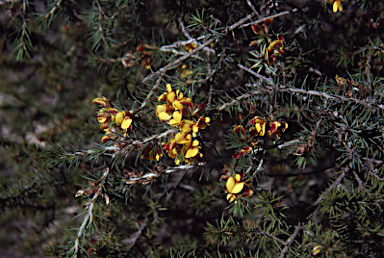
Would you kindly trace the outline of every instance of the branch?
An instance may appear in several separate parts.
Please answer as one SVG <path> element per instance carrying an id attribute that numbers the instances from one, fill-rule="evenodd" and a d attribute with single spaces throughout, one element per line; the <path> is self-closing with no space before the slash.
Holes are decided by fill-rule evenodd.
<path id="1" fill-rule="evenodd" d="M 258 19 L 262 19 L 261 18 L 259 14 L 255 8 L 250 1 L 251 0 L 247 0 L 247 3 L 251 8 L 256 15 L 257 15 Z"/>
<path id="2" fill-rule="evenodd" d="M 293 233 L 288 239 L 285 243 L 285 247 L 284 248 L 279 256 L 279 258 L 284 258 L 286 253 L 288 252 L 289 248 L 292 244 L 297 236 L 301 228 L 300 224 L 297 226 L 295 226 L 295 231 Z"/>
<path id="3" fill-rule="evenodd" d="M 80 240 L 87 225 L 91 224 L 93 221 L 93 210 L 94 204 L 102 192 L 103 186 L 104 188 L 105 181 L 108 175 L 109 175 L 110 169 L 107 167 L 102 176 L 99 184 L 92 199 L 87 203 L 88 205 L 88 211 L 78 231 L 77 238 L 76 236 L 75 244 L 71 250 L 74 250 L 73 257 L 77 258 L 77 254 L 79 250 Z"/>
<path id="4" fill-rule="evenodd" d="M 353 173 L 354 175 L 356 180 L 357 180 L 359 187 L 360 187 L 365 190 L 365 191 L 369 196 L 371 195 L 367 189 L 365 188 L 364 184 L 360 178 L 354 170 L 353 169 Z"/>
<path id="5" fill-rule="evenodd" d="M 339 176 L 335 181 L 334 183 L 329 186 L 327 190 L 323 192 L 320 196 L 315 202 L 316 203 L 312 204 L 312 208 L 314 206 L 316 206 L 321 202 L 328 192 L 333 190 L 336 186 L 340 184 L 343 179 L 346 175 L 346 173 L 348 173 L 350 169 L 349 167 L 345 167 L 342 171 L 342 172 Z"/>
<path id="6" fill-rule="evenodd" d="M 247 68 L 240 64 L 238 64 L 239 67 L 244 70 L 250 73 L 260 79 L 266 82 L 272 86 L 267 86 L 264 88 L 277 92 L 282 92 L 295 93 L 312 95 L 322 97 L 326 99 L 332 99 L 350 102 L 355 102 L 355 103 L 363 105 L 370 108 L 375 107 L 382 109 L 384 109 L 384 104 L 377 104 L 362 100 L 354 98 L 350 98 L 338 95 L 330 94 L 323 92 L 316 91 L 312 90 L 307 90 L 295 88 L 287 88 L 283 87 L 279 88 L 274 86 L 272 78 L 268 78 L 259 74 L 248 68 Z"/>
<path id="7" fill-rule="evenodd" d="M 218 39 L 218 36 L 216 36 L 207 41 L 193 50 L 187 54 L 181 57 L 169 64 L 158 70 L 158 71 L 151 74 L 144 78 L 142 82 L 144 83 L 149 79 L 159 74 L 160 73 L 166 73 L 166 71 L 172 67 L 177 65 L 193 55 L 197 52 L 199 51 L 213 42 L 217 39 Z"/>
<path id="8" fill-rule="evenodd" d="M 263 18 L 250 23 L 245 24 L 239 27 L 241 28 L 249 26 L 255 24 L 261 23 L 267 20 L 268 19 L 273 19 L 281 16 L 286 15 L 290 13 L 293 13 L 299 10 L 297 9 L 296 8 L 291 11 L 286 11 Z"/>

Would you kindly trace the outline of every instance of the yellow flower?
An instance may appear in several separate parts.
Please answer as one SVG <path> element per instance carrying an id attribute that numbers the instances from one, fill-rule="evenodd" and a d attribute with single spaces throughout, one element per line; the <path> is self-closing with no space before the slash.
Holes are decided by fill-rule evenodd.
<path id="1" fill-rule="evenodd" d="M 315 258 L 316 256 L 316 255 L 320 253 L 322 248 L 322 246 L 318 245 L 319 246 L 315 246 L 312 250 L 312 254 Z"/>
<path id="2" fill-rule="evenodd" d="M 126 111 L 121 111 L 116 114 L 116 116 L 115 121 L 117 126 L 118 126 L 122 129 L 126 129 L 130 127 L 132 123 L 133 119 L 132 118 L 132 114 L 130 112 Z"/>
<path id="3" fill-rule="evenodd" d="M 269 138 L 270 137 L 274 135 L 275 135 L 279 138 L 280 138 L 282 133 L 288 128 L 288 124 L 284 122 L 279 121 L 269 122 L 269 129 L 267 133 Z"/>
<path id="4" fill-rule="evenodd" d="M 174 92 L 171 85 L 167 83 L 166 87 L 168 91 L 164 93 L 158 97 L 158 101 L 166 100 L 167 102 L 166 106 L 167 105 L 174 110 L 184 110 L 184 106 L 189 107 L 190 112 L 192 112 L 194 104 L 191 98 L 186 98 L 184 97 L 182 92 L 178 90 Z M 166 120 L 170 119 L 169 117 L 168 119 L 164 119 Z"/>
<path id="5" fill-rule="evenodd" d="M 167 152 L 169 157 L 173 158 L 174 159 L 176 158 L 179 153 L 178 149 L 177 148 L 177 144 L 175 140 L 176 139 L 172 139 L 172 140 L 164 145 L 163 150 Z"/>
<path id="6" fill-rule="evenodd" d="M 163 121 L 167 121 L 167 120 L 171 119 L 173 110 L 171 106 L 167 104 L 162 104 L 164 105 L 157 105 L 156 110 L 156 114 L 159 118 L 159 119 Z"/>
<path id="7" fill-rule="evenodd" d="M 263 136 L 265 135 L 266 127 L 266 123 L 265 119 L 262 118 L 258 116 L 255 116 L 254 118 L 250 120 L 250 125 L 254 125 L 254 127 L 251 127 L 249 130 L 251 133 L 256 135 L 257 136 Z"/>
<path id="8" fill-rule="evenodd" d="M 185 144 L 182 149 L 182 153 L 184 157 L 184 161 L 189 164 L 191 164 L 197 159 L 200 157 L 201 159 L 203 156 L 203 154 L 199 152 L 201 148 L 201 146 L 199 146 L 199 142 L 198 140 L 194 140 L 192 143 L 191 141 L 186 143 Z"/>
<path id="9" fill-rule="evenodd" d="M 201 146 L 199 146 L 199 141 L 197 140 L 192 141 L 194 142 L 187 142 L 183 147 L 182 152 L 185 159 L 193 158 L 194 157 L 199 154 L 200 154 L 201 157 L 202 155 L 203 154 L 199 153 L 199 149 L 201 149 Z"/>
<path id="10" fill-rule="evenodd" d="M 93 101 L 92 102 L 96 104 L 99 104 L 105 107 L 109 108 L 113 107 L 112 106 L 110 102 L 107 98 L 103 96 L 104 97 L 100 97 L 93 99 Z"/>
<path id="11" fill-rule="evenodd" d="M 333 3 L 333 12 L 335 13 L 339 11 L 341 12 L 343 11 L 343 7 L 341 3 L 342 1 L 346 1 L 344 0 L 328 0 L 328 3 Z"/>
<path id="12" fill-rule="evenodd" d="M 194 135 L 194 137 L 199 130 L 200 129 L 205 129 L 208 124 L 209 126 L 210 118 L 208 117 L 200 117 L 197 122 L 193 122 L 195 121 L 185 119 L 181 121 L 180 126 L 181 131 L 182 131 L 186 133 L 193 132 Z"/>
<path id="13" fill-rule="evenodd" d="M 184 45 L 184 49 L 189 52 L 190 52 L 197 47 L 197 44 L 196 44 L 192 42 L 191 43 L 187 43 L 189 44 Z"/>
<path id="14" fill-rule="evenodd" d="M 191 142 L 192 138 L 192 135 L 188 133 L 182 132 L 180 132 L 176 134 L 174 139 L 176 143 L 181 144 L 185 144 L 189 142 Z"/>
<path id="15" fill-rule="evenodd" d="M 248 185 L 248 183 L 251 179 L 245 180 L 247 181 L 242 181 L 242 175 L 234 173 L 233 176 L 227 177 L 229 176 L 221 176 L 220 180 L 226 180 L 227 197 L 226 197 L 229 202 L 230 202 L 234 201 L 241 192 L 243 192 L 245 197 L 249 198 L 253 195 L 253 191 L 249 188 L 250 182 Z"/>
<path id="16" fill-rule="evenodd" d="M 237 194 L 241 192 L 243 190 L 244 186 L 244 182 L 241 182 L 241 175 L 239 174 L 234 174 L 234 176 L 229 177 L 226 183 L 227 195 L 227 201 L 228 199 L 230 203 L 231 202 L 236 198 L 235 194 Z"/>
<path id="17" fill-rule="evenodd" d="M 179 126 L 182 120 L 182 112 L 180 111 L 175 111 L 173 114 L 173 120 L 172 118 L 169 122 L 169 124 L 172 126 Z"/>
<path id="18" fill-rule="evenodd" d="M 117 114 L 117 110 L 116 109 L 107 107 L 108 108 L 101 108 L 98 112 L 97 116 L 96 117 L 97 119 L 100 124 L 100 129 L 104 129 L 108 128 L 109 124 L 111 121 L 115 121 L 115 115 Z"/>
<path id="19" fill-rule="evenodd" d="M 181 78 L 186 77 L 184 78 L 190 77 L 190 76 L 193 72 L 189 69 L 193 69 L 192 68 L 191 64 L 189 67 L 187 65 L 183 64 L 180 69 Z"/>
<path id="20" fill-rule="evenodd" d="M 339 86 L 340 85 L 341 86 L 346 84 L 346 79 L 344 79 L 344 78 L 337 75 L 336 74 L 335 79 Z"/>

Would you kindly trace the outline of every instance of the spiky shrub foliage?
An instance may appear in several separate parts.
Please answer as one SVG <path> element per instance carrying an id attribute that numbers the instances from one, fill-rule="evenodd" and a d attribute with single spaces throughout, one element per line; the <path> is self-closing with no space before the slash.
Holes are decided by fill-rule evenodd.
<path id="1" fill-rule="evenodd" d="M 30 211 L 52 215 L 44 220 L 46 225 L 54 224 L 54 230 L 38 230 L 47 255 L 78 257 L 222 257 L 377 257 L 383 255 L 383 131 L 383 37 L 379 29 L 382 22 L 383 5 L 381 1 L 109 1 L 78 2 L 50 1 L 43 3 L 35 1 L 3 1 L 0 7 L 11 15 L 1 23 L 6 36 L 2 41 L 6 71 L 15 73 L 13 66 L 35 67 L 37 81 L 43 77 L 45 89 L 66 87 L 71 98 L 64 106 L 75 117 L 76 127 L 61 128 L 66 134 L 51 136 L 52 146 L 41 151 L 39 159 L 26 159 L 23 164 L 32 164 L 2 180 L 2 212 L 8 222 L 20 210 L 35 220 L 42 221 Z M 12 161 L 21 148 L 26 154 L 34 151 L 11 141 L 1 149 Z M 63 113 L 58 109 L 45 115 L 56 121 Z M 21 103 L 37 103 L 21 90 Z M 20 116 L 20 108 L 11 101 L 7 105 Z M 76 218 L 72 220 L 69 208 L 75 209 Z M 69 93 L 82 92 L 80 104 L 77 96 Z M 27 89 L 33 93 L 36 83 Z M 9 78 L 4 85 L 15 83 Z"/>

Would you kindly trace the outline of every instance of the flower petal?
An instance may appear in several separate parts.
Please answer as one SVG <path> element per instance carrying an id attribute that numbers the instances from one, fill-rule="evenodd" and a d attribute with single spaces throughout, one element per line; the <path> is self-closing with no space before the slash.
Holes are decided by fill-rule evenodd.
<path id="1" fill-rule="evenodd" d="M 239 193 L 243 190 L 244 186 L 244 182 L 240 182 L 240 183 L 235 184 L 234 188 L 232 189 L 231 193 L 235 194 Z"/>
<path id="2" fill-rule="evenodd" d="M 123 120 L 124 116 L 125 115 L 123 111 L 121 111 L 117 113 L 115 119 L 115 121 L 117 126 L 120 126 Z"/>
<path id="3" fill-rule="evenodd" d="M 124 129 L 126 129 L 130 127 L 132 123 L 132 119 L 128 116 L 126 116 L 121 124 L 121 128 Z"/>
<path id="4" fill-rule="evenodd" d="M 226 188 L 229 193 L 231 193 L 233 189 L 235 186 L 235 178 L 233 177 L 229 177 L 226 184 Z"/>

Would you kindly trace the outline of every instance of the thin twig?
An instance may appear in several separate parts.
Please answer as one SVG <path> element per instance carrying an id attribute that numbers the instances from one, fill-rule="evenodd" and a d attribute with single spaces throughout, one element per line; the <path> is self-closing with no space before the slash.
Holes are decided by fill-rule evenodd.
<path id="1" fill-rule="evenodd" d="M 371 195 L 367 189 L 365 187 L 363 182 L 354 170 L 353 169 L 353 173 L 354 175 L 356 180 L 357 180 L 359 187 L 361 187 L 369 196 Z"/>
<path id="2" fill-rule="evenodd" d="M 286 253 L 288 252 L 290 246 L 291 246 L 298 234 L 301 229 L 300 223 L 299 225 L 295 226 L 295 230 L 285 243 L 285 247 L 284 248 L 279 256 L 279 258 L 284 258 Z"/>
<path id="3" fill-rule="evenodd" d="M 246 27 L 251 25 L 261 23 L 267 20 L 268 19 L 273 19 L 281 16 L 286 15 L 290 13 L 293 13 L 299 10 L 297 9 L 296 8 L 291 11 L 286 11 L 276 14 L 266 17 L 263 18 L 250 23 L 245 24 L 239 27 L 240 28 Z"/>
<path id="4" fill-rule="evenodd" d="M 252 70 L 240 64 L 238 64 L 238 68 L 239 67 L 244 70 L 250 73 L 255 76 L 261 80 L 266 82 L 270 85 L 273 85 L 273 81 L 272 78 L 268 78 L 255 72 Z"/>
<path id="5" fill-rule="evenodd" d="M 305 94 L 322 97 L 326 99 L 331 99 L 351 102 L 355 102 L 355 103 L 363 105 L 370 108 L 375 107 L 382 109 L 384 109 L 384 104 L 378 104 L 354 98 L 350 98 L 338 95 L 330 94 L 323 92 L 316 91 L 312 90 L 307 90 L 295 88 L 285 87 L 280 88 L 274 87 L 270 87 L 275 85 L 273 85 L 273 80 L 270 78 L 265 77 L 240 64 L 238 64 L 239 67 L 244 70 L 250 73 L 260 79 L 265 81 L 266 82 L 272 86 L 267 86 L 264 88 L 278 92 L 283 92 L 296 93 Z"/>
<path id="6" fill-rule="evenodd" d="M 78 231 L 74 246 L 71 250 L 73 250 L 73 257 L 77 258 L 77 256 L 79 249 L 80 243 L 80 239 L 83 235 L 83 233 L 87 225 L 91 224 L 93 221 L 93 210 L 94 204 L 99 196 L 102 194 L 102 190 L 104 186 L 106 179 L 109 175 L 110 169 L 107 167 L 102 176 L 99 184 L 92 199 L 88 202 L 88 211 Z"/>
<path id="7" fill-rule="evenodd" d="M 263 230 L 258 230 L 257 234 L 260 234 L 265 235 L 284 245 L 286 245 L 286 242 L 274 236 Z"/>
<path id="8" fill-rule="evenodd" d="M 255 8 L 250 1 L 251 0 L 247 0 L 247 3 L 251 8 L 258 18 L 258 19 L 262 19 L 261 18 L 259 14 Z"/>
<path id="9" fill-rule="evenodd" d="M 369 174 L 373 176 L 378 180 L 380 181 L 384 181 L 384 179 L 380 177 L 375 173 L 371 171 L 369 171 Z"/>
<path id="10" fill-rule="evenodd" d="M 221 36 L 215 36 L 193 50 L 187 54 L 183 56 L 171 63 L 161 68 L 156 72 L 153 73 L 144 78 L 142 82 L 145 83 L 146 81 L 162 72 L 165 72 L 172 67 L 182 62 L 205 47 L 209 45 L 219 38 Z M 256 15 L 257 14 L 253 13 L 248 15 L 234 24 L 229 27 L 228 27 L 223 31 L 226 35 L 229 31 L 231 31 L 237 28 Z M 281 15 L 273 15 L 272 17 L 277 17 Z M 271 18 L 267 17 L 263 19 Z M 298 9 L 294 9 L 293 11 L 297 10 Z"/>
<path id="11" fill-rule="evenodd" d="M 339 185 L 346 175 L 346 173 L 348 173 L 350 169 L 349 167 L 345 167 L 342 171 L 342 172 L 339 176 L 335 181 L 334 183 L 329 186 L 327 190 L 325 190 L 315 202 L 312 206 L 317 206 L 323 199 L 328 193 L 329 192 L 333 190 L 337 185 Z"/>
<path id="12" fill-rule="evenodd" d="M 134 115 L 136 114 L 140 111 L 144 109 L 144 108 L 150 100 L 152 96 L 155 92 L 159 86 L 161 81 L 162 81 L 164 76 L 165 76 L 166 71 L 163 71 L 160 76 L 157 80 L 155 84 L 151 90 L 148 94 L 148 95 L 141 105 L 138 109 L 131 112 L 133 116 Z"/>
<path id="13" fill-rule="evenodd" d="M 161 73 L 165 73 L 166 71 L 174 66 L 175 66 L 187 59 L 196 53 L 216 40 L 218 37 L 216 36 L 207 41 L 201 45 L 194 49 L 190 52 L 174 61 L 173 62 L 168 64 L 162 68 L 161 67 L 158 71 L 151 74 L 144 78 L 142 82 L 144 83 L 151 78 Z"/>

